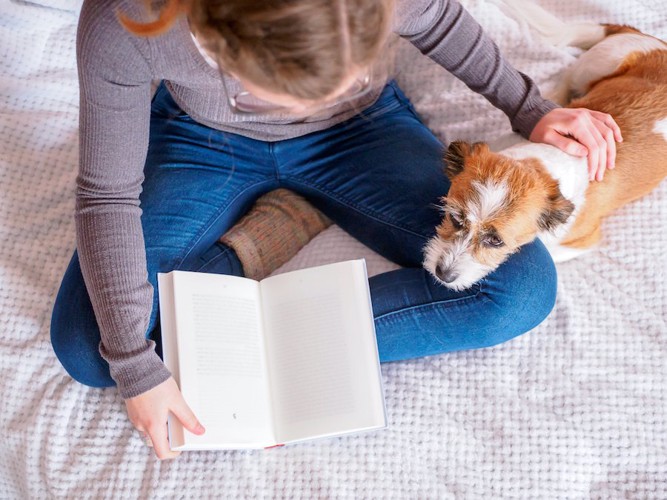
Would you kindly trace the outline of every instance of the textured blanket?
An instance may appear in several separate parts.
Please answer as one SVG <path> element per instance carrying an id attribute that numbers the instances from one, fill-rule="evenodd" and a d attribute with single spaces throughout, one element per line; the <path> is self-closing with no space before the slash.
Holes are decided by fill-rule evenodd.
<path id="1" fill-rule="evenodd" d="M 57 362 L 49 343 L 49 322 L 55 294 L 74 247 L 73 199 L 77 160 L 78 92 L 73 45 L 80 0 L 4 1 L 0 3 L 0 427 L 0 498 L 526 498 L 615 498 L 666 499 L 667 490 L 667 182 L 645 198 L 620 210 L 606 221 L 601 248 L 577 260 L 559 265 L 559 293 L 556 308 L 542 326 L 497 347 L 383 365 L 389 428 L 375 433 L 319 441 L 263 451 L 189 452 L 174 461 L 159 462 L 134 431 L 115 390 L 89 389 L 73 381 Z M 403 43 L 397 52 L 397 79 L 431 128 L 443 139 L 491 140 L 509 131 L 508 121 L 497 109 Z M 516 67 L 534 77 L 543 89 L 578 55 L 576 50 L 549 47 L 487 0 L 464 0 L 464 4 L 484 26 Z M 626 23 L 667 40 L 667 3 L 663 0 L 538 0 L 562 19 Z M 371 274 L 395 268 L 334 226 L 315 239 L 285 269 L 366 256 Z"/>

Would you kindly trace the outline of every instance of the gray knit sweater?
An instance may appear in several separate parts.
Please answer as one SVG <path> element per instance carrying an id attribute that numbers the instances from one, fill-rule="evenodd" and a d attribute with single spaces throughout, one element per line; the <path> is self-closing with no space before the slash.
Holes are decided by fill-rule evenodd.
<path id="1" fill-rule="evenodd" d="M 116 20 L 115 13 L 119 8 L 135 19 L 144 17 L 141 0 L 86 0 L 82 8 L 77 39 L 77 53 L 80 84 L 80 164 L 76 193 L 76 222 L 77 244 L 81 267 L 101 333 L 100 353 L 109 363 L 112 376 L 124 398 L 136 396 L 166 380 L 171 375 L 155 351 L 154 343 L 145 339 L 153 298 L 153 290 L 147 278 L 146 258 L 139 203 L 149 136 L 151 80 L 164 80 L 175 100 L 194 120 L 214 128 L 268 141 L 287 139 L 329 127 L 348 118 L 374 101 L 379 91 L 350 106 L 332 108 L 332 116 L 314 122 L 276 123 L 269 118 L 240 116 L 231 113 L 222 92 L 219 73 L 207 63 L 193 42 L 186 19 L 181 18 L 168 33 L 155 38 L 140 38 L 127 33 Z M 483 34 L 481 28 L 456 0 L 397 0 L 394 30 L 509 116 L 513 129 L 527 138 L 540 117 L 557 106 L 542 98 L 532 80 L 511 67 L 501 56 L 495 44 Z"/>

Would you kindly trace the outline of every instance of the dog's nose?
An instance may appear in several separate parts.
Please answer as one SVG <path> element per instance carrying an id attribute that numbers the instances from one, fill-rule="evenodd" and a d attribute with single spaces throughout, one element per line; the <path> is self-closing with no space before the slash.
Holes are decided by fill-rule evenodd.
<path id="1" fill-rule="evenodd" d="M 442 281 L 446 283 L 450 283 L 456 280 L 458 276 L 451 268 L 444 268 L 441 263 L 436 266 L 436 276 Z"/>

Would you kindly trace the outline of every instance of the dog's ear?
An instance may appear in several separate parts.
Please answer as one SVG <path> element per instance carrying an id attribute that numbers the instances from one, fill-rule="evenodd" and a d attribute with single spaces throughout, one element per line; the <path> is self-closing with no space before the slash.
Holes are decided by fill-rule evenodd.
<path id="1" fill-rule="evenodd" d="M 542 231 L 551 231 L 560 225 L 565 223 L 572 214 L 575 208 L 573 204 L 563 196 L 558 187 L 554 187 L 555 190 L 548 195 L 547 203 L 547 207 L 541 214 L 537 222 L 538 227 Z"/>
<path id="2" fill-rule="evenodd" d="M 446 163 L 445 168 L 445 173 L 449 179 L 451 179 L 463 171 L 466 157 L 472 154 L 488 148 L 488 147 L 485 143 L 479 142 L 472 144 L 462 141 L 453 141 L 449 145 L 444 158 Z"/>

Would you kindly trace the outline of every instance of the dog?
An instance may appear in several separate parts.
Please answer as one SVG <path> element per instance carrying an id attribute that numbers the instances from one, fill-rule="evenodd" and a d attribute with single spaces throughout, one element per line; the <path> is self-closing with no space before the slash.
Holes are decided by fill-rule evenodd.
<path id="1" fill-rule="evenodd" d="M 513 253 L 539 236 L 556 262 L 563 262 L 590 250 L 601 240 L 601 220 L 618 208 L 649 193 L 667 176 L 667 43 L 628 26 L 616 25 L 580 24 L 567 26 L 534 4 L 520 14 L 544 33 L 546 26 L 566 44 L 587 50 L 564 75 L 553 100 L 567 100 L 566 107 L 592 109 L 612 115 L 622 131 L 624 140 L 617 145 L 616 168 L 607 171 L 602 182 L 589 182 L 587 159 L 571 156 L 550 145 L 534 143 L 521 139 L 519 143 L 495 153 L 484 143 L 452 142 L 445 155 L 445 173 L 451 181 L 451 188 L 442 201 L 443 219 L 424 249 L 424 267 L 441 283 L 454 290 L 465 290 L 493 271 Z M 525 6 L 523 1 L 503 0 L 515 6 Z"/>

